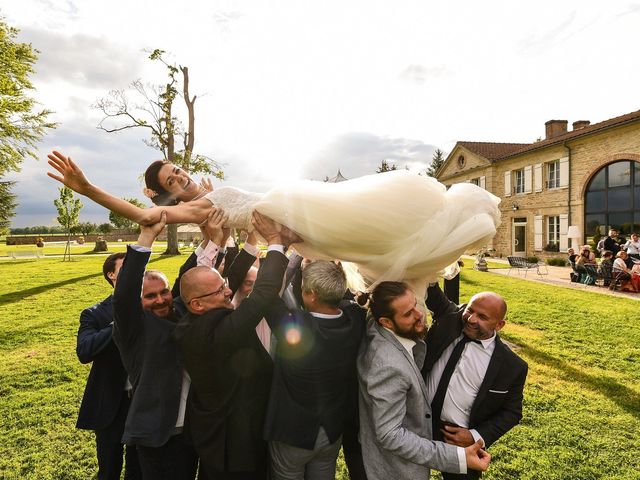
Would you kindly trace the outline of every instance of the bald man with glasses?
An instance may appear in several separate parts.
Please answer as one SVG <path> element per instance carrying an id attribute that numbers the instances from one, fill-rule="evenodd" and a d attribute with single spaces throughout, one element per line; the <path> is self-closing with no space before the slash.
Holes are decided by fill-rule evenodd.
<path id="1" fill-rule="evenodd" d="M 182 276 L 180 291 L 188 312 L 180 321 L 174 333 L 185 366 L 191 378 L 191 388 L 187 405 L 185 431 L 193 443 L 200 458 L 200 479 L 266 479 L 268 468 L 266 442 L 261 438 L 273 369 L 273 362 L 256 334 L 256 327 L 272 304 L 278 299 L 288 261 L 283 251 L 289 244 L 298 240 L 294 234 L 255 212 L 252 224 L 269 245 L 267 256 L 262 262 L 252 293 L 235 309 L 232 302 L 233 292 L 217 270 L 201 266 L 191 269 Z M 219 235 L 215 232 L 211 232 L 212 238 Z"/>

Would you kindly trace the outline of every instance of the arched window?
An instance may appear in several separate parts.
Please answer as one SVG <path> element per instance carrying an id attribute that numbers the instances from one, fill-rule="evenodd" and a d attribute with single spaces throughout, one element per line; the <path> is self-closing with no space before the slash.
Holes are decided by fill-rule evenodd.
<path id="1" fill-rule="evenodd" d="M 633 231 L 640 232 L 640 163 L 626 160 L 609 164 L 598 171 L 591 179 L 585 192 L 585 237 L 588 243 L 592 243 L 602 236 L 607 234 L 608 228 L 617 228 L 622 235 L 627 236 Z"/>

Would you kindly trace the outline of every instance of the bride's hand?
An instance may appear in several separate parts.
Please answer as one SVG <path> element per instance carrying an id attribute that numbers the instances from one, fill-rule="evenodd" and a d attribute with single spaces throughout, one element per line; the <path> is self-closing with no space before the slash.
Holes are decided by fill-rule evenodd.
<path id="1" fill-rule="evenodd" d="M 62 183 L 76 192 L 82 194 L 84 194 L 90 186 L 90 183 L 80 168 L 74 163 L 70 157 L 67 157 L 58 151 L 54 151 L 48 155 L 48 164 L 60 173 L 61 176 L 47 171 L 48 176 Z"/>
<path id="2" fill-rule="evenodd" d="M 214 188 L 212 182 L 210 178 L 202 178 L 200 181 L 200 186 L 205 190 L 208 192 L 213 192 Z"/>

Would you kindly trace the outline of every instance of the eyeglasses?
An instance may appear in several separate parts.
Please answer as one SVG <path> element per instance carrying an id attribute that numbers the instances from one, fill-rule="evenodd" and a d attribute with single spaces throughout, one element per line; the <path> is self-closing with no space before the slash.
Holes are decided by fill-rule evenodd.
<path id="1" fill-rule="evenodd" d="M 218 289 L 212 292 L 207 293 L 199 296 L 193 297 L 186 303 L 190 303 L 192 300 L 199 299 L 209 296 L 214 295 L 218 295 L 224 292 L 226 290 L 225 289 L 229 288 L 229 283 L 227 278 L 223 278 L 223 282 L 222 286 Z"/>

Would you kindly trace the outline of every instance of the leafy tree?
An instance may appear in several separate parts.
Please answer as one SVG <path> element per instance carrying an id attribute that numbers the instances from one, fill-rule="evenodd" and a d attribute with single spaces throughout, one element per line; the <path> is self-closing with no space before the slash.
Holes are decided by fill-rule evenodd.
<path id="1" fill-rule="evenodd" d="M 426 172 L 428 176 L 435 177 L 436 173 L 445 161 L 445 156 L 443 151 L 437 148 L 433 155 L 431 164 L 428 167 Z"/>
<path id="2" fill-rule="evenodd" d="M 55 128 L 56 124 L 47 120 L 51 111 L 44 109 L 39 111 L 38 103 L 28 95 L 33 89 L 29 77 L 33 74 L 38 52 L 30 44 L 17 42 L 18 29 L 9 27 L 0 16 L 0 231 L 8 227 L 16 206 L 15 196 L 10 192 L 14 182 L 1 181 L 7 173 L 19 171 L 22 162 L 28 155 L 36 160 L 36 145 L 45 133 L 46 129 Z"/>
<path id="3" fill-rule="evenodd" d="M 382 173 L 390 171 L 393 171 L 397 169 L 396 165 L 392 163 L 390 163 L 386 160 L 382 160 L 380 166 L 377 168 L 376 173 Z"/>
<path id="4" fill-rule="evenodd" d="M 166 66 L 168 79 L 164 86 L 152 86 L 137 80 L 131 83 L 129 89 L 138 101 L 132 101 L 129 94 L 123 90 L 112 90 L 108 96 L 97 101 L 94 106 L 105 115 L 97 127 L 109 133 L 135 128 L 147 129 L 150 136 L 148 140 L 144 140 L 145 144 L 162 152 L 165 159 L 179 166 L 188 173 L 202 173 L 224 179 L 224 174 L 219 163 L 207 156 L 194 153 L 195 135 L 195 103 L 198 96 L 189 94 L 189 67 L 168 63 L 164 58 L 165 51 L 157 49 L 150 52 L 149 59 L 160 62 Z M 177 235 L 177 225 L 167 226 L 168 241 L 166 254 L 179 254 Z M 187 112 L 187 124 L 186 128 L 173 111 L 174 101 L 178 96 L 182 96 Z M 181 148 L 176 146 L 176 138 L 181 141 Z"/>
<path id="5" fill-rule="evenodd" d="M 97 228 L 98 231 L 103 234 L 107 234 L 111 232 L 112 228 L 112 226 L 108 223 L 102 223 L 104 224 L 100 224 Z"/>
<path id="6" fill-rule="evenodd" d="M 0 181 L 0 235 L 5 235 L 9 232 L 10 221 L 16 206 L 15 200 L 16 196 L 11 192 L 11 188 L 15 182 L 4 181 Z"/>
<path id="7" fill-rule="evenodd" d="M 80 222 L 77 226 L 77 230 L 85 236 L 89 235 L 92 233 L 97 231 L 98 227 L 95 223 L 89 222 Z"/>
<path id="8" fill-rule="evenodd" d="M 70 245 L 72 229 L 77 226 L 80 211 L 83 205 L 80 199 L 74 197 L 72 190 L 66 187 L 59 188 L 60 194 L 59 198 L 54 200 L 54 205 L 57 207 L 58 215 L 56 219 L 59 224 L 64 227 L 68 235 L 65 251 L 63 255 L 63 261 L 67 260 L 71 261 L 70 252 Z"/>
<path id="9" fill-rule="evenodd" d="M 116 228 L 123 229 L 135 229 L 140 227 L 134 222 L 110 210 L 109 216 L 109 220 Z M 146 208 L 146 205 L 140 201 L 134 198 L 125 198 L 126 201 L 138 207 L 142 208 Z"/>

